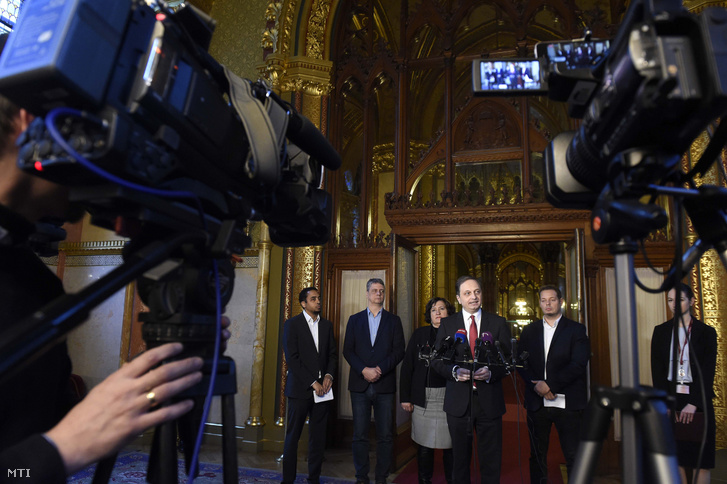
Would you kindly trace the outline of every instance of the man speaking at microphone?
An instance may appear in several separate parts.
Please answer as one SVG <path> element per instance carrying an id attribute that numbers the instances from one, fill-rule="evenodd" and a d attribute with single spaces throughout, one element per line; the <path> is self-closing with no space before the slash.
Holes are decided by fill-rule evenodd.
<path id="1" fill-rule="evenodd" d="M 435 344 L 438 348 L 447 337 L 463 340 L 462 331 L 466 333 L 466 341 L 454 346 L 454 357 L 450 359 L 434 359 L 431 366 L 447 380 L 444 407 L 452 440 L 454 460 L 454 484 L 470 484 L 470 465 L 472 453 L 472 428 L 476 430 L 481 483 L 500 483 L 502 448 L 502 415 L 506 412 L 501 380 L 505 373 L 504 364 L 496 357 L 490 359 L 496 363 L 489 366 L 476 365 L 472 375 L 472 360 L 479 335 L 488 332 L 506 354 L 510 353 L 510 329 L 504 318 L 481 310 L 482 292 L 479 280 L 470 276 L 462 276 L 456 282 L 457 299 L 463 310 L 442 320 Z"/>
<path id="2" fill-rule="evenodd" d="M 543 319 L 527 325 L 521 333 L 519 350 L 529 352 L 528 368 L 518 370 L 525 383 L 525 404 L 531 445 L 530 466 L 531 483 L 547 482 L 547 456 L 551 427 L 555 425 L 569 474 L 573 466 L 579 443 L 581 417 L 587 403 L 587 366 L 590 356 L 590 345 L 584 325 L 562 316 L 562 297 L 559 287 L 545 284 L 539 291 Z"/>

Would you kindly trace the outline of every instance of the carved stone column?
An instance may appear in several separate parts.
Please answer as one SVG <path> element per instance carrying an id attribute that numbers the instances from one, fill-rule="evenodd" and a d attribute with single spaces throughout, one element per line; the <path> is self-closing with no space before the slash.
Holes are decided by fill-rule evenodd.
<path id="1" fill-rule="evenodd" d="M 263 380 L 265 349 L 265 343 L 267 319 L 267 299 L 270 268 L 270 262 L 272 243 L 269 238 L 268 226 L 261 221 L 261 230 L 259 246 L 259 251 L 257 295 L 255 322 L 255 339 L 253 345 L 254 356 L 253 360 L 249 415 L 245 425 L 253 427 L 261 427 L 265 425 L 262 414 Z"/>

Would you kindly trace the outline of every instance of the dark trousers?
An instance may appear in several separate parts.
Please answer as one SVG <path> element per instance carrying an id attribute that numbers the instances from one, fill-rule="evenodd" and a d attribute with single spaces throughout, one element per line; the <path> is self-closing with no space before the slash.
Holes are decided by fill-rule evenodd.
<path id="1" fill-rule="evenodd" d="M 320 478 L 326 435 L 326 428 L 330 402 L 314 403 L 313 397 L 304 399 L 289 397 L 287 401 L 287 424 L 283 457 L 283 482 L 287 484 L 295 480 L 297 472 L 297 456 L 298 444 L 306 419 L 309 415 L 308 472 L 308 480 L 312 483 L 318 483 Z"/>
<path id="2" fill-rule="evenodd" d="M 431 484 L 434 470 L 434 449 L 420 445 L 417 452 L 418 474 L 418 478 L 419 484 Z M 443 449 L 443 465 L 445 478 L 447 483 L 452 483 L 453 461 L 453 452 L 451 448 L 449 449 Z"/>
<path id="3" fill-rule="evenodd" d="M 375 476 L 376 482 L 384 482 L 388 476 L 392 461 L 393 441 L 393 418 L 395 393 L 377 393 L 371 384 L 365 392 L 350 392 L 351 398 L 353 422 L 353 434 L 352 451 L 357 480 L 368 482 L 370 466 L 369 457 L 369 428 L 371 420 L 371 409 L 373 408 L 377 442 L 376 453 L 376 463 Z"/>
<path id="4" fill-rule="evenodd" d="M 547 482 L 548 475 L 547 466 L 547 457 L 551 427 L 555 425 L 558 435 L 561 448 L 565 458 L 569 476 L 572 469 L 578 448 L 580 436 L 580 427 L 582 415 L 582 410 L 571 410 L 549 407 L 544 407 L 536 411 L 527 411 L 527 418 L 531 450 L 530 461 L 530 469 L 531 483 L 536 484 Z"/>
<path id="5" fill-rule="evenodd" d="M 455 417 L 448 414 L 447 419 L 450 434 L 452 439 L 453 447 L 454 473 L 453 471 L 454 484 L 470 484 L 470 466 L 472 454 L 472 435 L 467 433 L 471 430 L 467 424 L 472 424 L 477 436 L 477 449 L 481 484 L 489 483 L 496 484 L 500 483 L 500 477 L 502 454 L 502 418 L 489 419 L 485 417 L 480 405 L 479 399 L 475 396 L 471 405 L 472 415 L 472 422 L 468 423 L 468 412 L 462 417 Z"/>

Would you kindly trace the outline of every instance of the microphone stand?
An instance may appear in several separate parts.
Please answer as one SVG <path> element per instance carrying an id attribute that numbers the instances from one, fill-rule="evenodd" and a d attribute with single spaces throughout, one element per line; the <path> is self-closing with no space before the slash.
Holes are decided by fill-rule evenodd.
<path id="1" fill-rule="evenodd" d="M 469 439 L 473 436 L 473 428 L 472 424 L 473 416 L 474 390 L 474 371 L 475 373 L 474 364 L 475 362 L 473 357 L 470 353 L 469 345 L 466 345 L 464 354 L 465 360 L 463 363 L 467 363 L 470 368 L 470 379 L 469 384 L 470 402 L 468 416 L 467 435 Z"/>

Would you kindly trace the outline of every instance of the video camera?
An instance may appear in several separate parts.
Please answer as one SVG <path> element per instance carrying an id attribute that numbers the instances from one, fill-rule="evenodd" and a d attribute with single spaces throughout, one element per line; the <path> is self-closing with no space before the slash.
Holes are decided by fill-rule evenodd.
<path id="1" fill-rule="evenodd" d="M 0 93 L 38 117 L 19 140 L 21 169 L 72 188 L 71 198 L 82 203 L 92 212 L 94 223 L 112 229 L 118 216 L 148 220 L 147 212 L 158 213 L 154 222 L 175 230 L 202 225 L 215 238 L 224 221 L 263 220 L 269 225 L 271 240 L 279 246 L 323 245 L 330 237 L 331 196 L 320 188 L 323 167 L 338 169 L 340 157 L 313 124 L 261 83 L 240 79 L 214 60 L 207 52 L 215 22 L 188 3 L 174 13 L 163 6 L 156 12 L 142 0 L 28 0 L 0 58 Z M 233 252 L 250 243 L 239 226 L 232 231 Z M 109 184 L 100 169 L 117 178 L 123 188 Z M 167 193 L 174 198 L 169 204 L 159 198 Z M 142 190 L 128 190 L 129 182 Z M 199 210 L 207 220 L 200 221 Z"/>
<path id="2" fill-rule="evenodd" d="M 546 199 L 557 208 L 591 209 L 605 186 L 618 178 L 627 179 L 625 191 L 630 189 L 637 197 L 647 184 L 665 180 L 674 174 L 678 159 L 707 124 L 727 111 L 727 52 L 723 40 L 727 31 L 727 12 L 722 8 L 707 8 L 697 15 L 688 14 L 679 0 L 641 1 L 632 2 L 613 42 L 586 38 L 569 41 L 541 43 L 535 47 L 536 59 L 484 59 L 475 61 L 473 68 L 473 90 L 476 95 L 547 94 L 550 99 L 568 102 L 569 115 L 584 119 L 577 132 L 563 132 L 554 138 L 545 152 Z M 649 156 L 621 156 L 635 148 Z M 502 78 L 490 75 L 492 71 L 506 72 Z M 661 159 L 654 164 L 652 155 L 657 153 Z"/>

